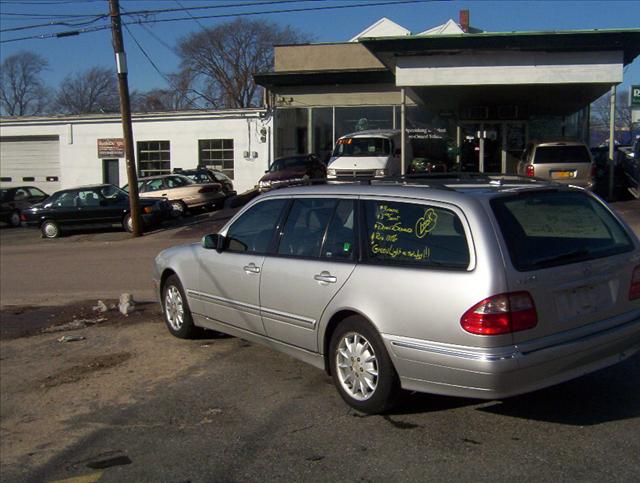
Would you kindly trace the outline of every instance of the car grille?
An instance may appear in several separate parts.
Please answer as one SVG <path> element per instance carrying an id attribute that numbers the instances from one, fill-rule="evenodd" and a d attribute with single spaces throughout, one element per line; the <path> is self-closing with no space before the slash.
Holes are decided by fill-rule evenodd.
<path id="1" fill-rule="evenodd" d="M 373 178 L 375 175 L 375 170 L 341 170 L 336 172 L 336 178 L 343 180 L 352 179 Z"/>

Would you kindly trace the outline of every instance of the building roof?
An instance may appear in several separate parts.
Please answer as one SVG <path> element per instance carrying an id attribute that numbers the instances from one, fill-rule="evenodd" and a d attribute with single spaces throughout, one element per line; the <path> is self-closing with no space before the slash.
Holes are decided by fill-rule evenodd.
<path id="1" fill-rule="evenodd" d="M 411 32 L 407 29 L 392 21 L 385 17 L 383 17 L 376 22 L 365 29 L 354 37 L 350 39 L 350 42 L 355 42 L 362 37 L 379 37 L 396 36 L 411 35 Z"/>
<path id="2" fill-rule="evenodd" d="M 388 66 L 395 65 L 395 62 L 389 62 L 391 58 L 400 55 L 412 55 L 436 51 L 469 50 L 503 50 L 554 51 L 592 51 L 615 50 L 624 51 L 624 65 L 631 63 L 640 53 L 640 29 L 611 29 L 605 30 L 532 31 L 528 32 L 484 32 L 469 34 L 418 35 L 374 38 L 361 38 L 359 41 Z"/>

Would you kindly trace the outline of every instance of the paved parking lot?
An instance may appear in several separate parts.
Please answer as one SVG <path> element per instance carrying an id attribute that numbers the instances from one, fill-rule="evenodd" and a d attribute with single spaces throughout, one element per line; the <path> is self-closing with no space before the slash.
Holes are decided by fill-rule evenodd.
<path id="1" fill-rule="evenodd" d="M 501 401 L 482 401 L 407 393 L 390 415 L 364 417 L 342 403 L 327 374 L 281 354 L 236 338 L 215 336 L 189 341 L 177 340 L 167 333 L 156 305 L 148 303 L 126 318 L 110 310 L 102 321 L 74 331 L 40 333 L 40 328 L 80 319 L 97 319 L 90 306 L 100 297 L 110 302 L 122 292 L 131 291 L 138 300 L 151 300 L 149 273 L 153 258 L 162 247 L 197 240 L 232 216 L 229 210 L 189 219 L 186 225 L 168 228 L 135 240 L 118 231 L 106 231 L 74 235 L 58 240 L 40 240 L 37 231 L 0 229 L 2 323 L 19 320 L 37 325 L 36 335 L 16 338 L 10 334 L 0 340 L 0 481 L 52 481 L 81 476 L 80 481 L 224 481 L 245 480 L 376 481 L 457 480 L 469 481 L 546 480 L 636 481 L 640 470 L 640 357 L 556 387 Z M 640 206 L 636 200 L 615 207 L 640 234 Z M 85 339 L 66 343 L 56 341 L 61 335 L 79 335 Z"/>

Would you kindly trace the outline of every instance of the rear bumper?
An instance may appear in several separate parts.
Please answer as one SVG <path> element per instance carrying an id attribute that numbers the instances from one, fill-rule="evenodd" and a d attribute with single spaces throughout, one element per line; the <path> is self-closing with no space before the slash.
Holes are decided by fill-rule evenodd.
<path id="1" fill-rule="evenodd" d="M 454 396 L 487 399 L 499 399 L 533 391 L 573 379 L 619 362 L 640 351 L 640 310 L 619 318 L 619 324 L 607 329 L 551 345 L 540 346 L 540 341 L 514 346 L 486 349 L 439 344 L 383 334 L 383 338 L 399 375 L 404 389 Z"/>

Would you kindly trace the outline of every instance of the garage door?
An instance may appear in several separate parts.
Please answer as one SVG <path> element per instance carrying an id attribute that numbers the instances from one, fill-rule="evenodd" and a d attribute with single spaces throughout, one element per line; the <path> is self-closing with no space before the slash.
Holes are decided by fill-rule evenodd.
<path id="1" fill-rule="evenodd" d="M 60 189 L 59 136 L 2 136 L 0 140 L 0 186 L 5 187 L 28 185 L 37 187 L 48 193 L 52 193 Z"/>

